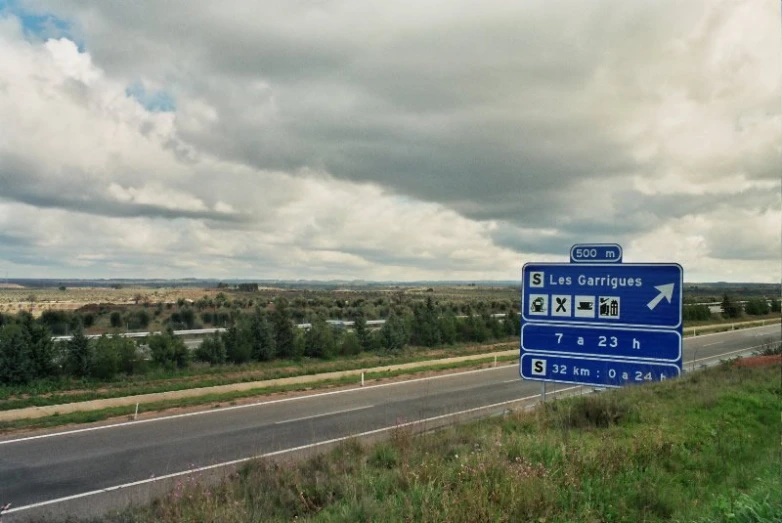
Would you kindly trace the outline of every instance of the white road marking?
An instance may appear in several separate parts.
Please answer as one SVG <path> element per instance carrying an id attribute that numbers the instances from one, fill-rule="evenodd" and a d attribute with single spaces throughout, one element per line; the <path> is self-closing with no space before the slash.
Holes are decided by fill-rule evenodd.
<path id="1" fill-rule="evenodd" d="M 281 403 L 315 398 L 378 388 L 396 386 L 423 381 L 452 377 L 459 377 L 470 374 L 502 370 L 506 370 L 510 367 L 506 366 L 494 367 L 427 377 L 388 383 L 377 384 L 334 391 L 330 391 L 307 395 L 233 406 L 214 409 L 146 419 L 93 427 L 43 434 L 8 440 L 0 440 L 0 445 L 74 434 L 86 432 L 119 428 L 123 428 L 133 425 L 148 423 L 159 422 L 188 417 L 214 414 L 241 409 L 266 406 Z"/>
<path id="2" fill-rule="evenodd" d="M 310 399 L 317 397 L 354 392 L 382 387 L 396 386 L 405 384 L 477 373 L 508 369 L 508 365 L 495 367 L 414 379 L 334 391 L 323 392 L 309 395 L 255 403 L 246 404 L 181 414 L 171 416 L 159 417 L 101 426 L 44 434 L 9 440 L 0 440 L 0 445 L 74 434 L 78 433 L 124 427 L 137 424 L 158 422 L 187 417 L 214 414 L 233 410 L 256 407 L 291 401 Z M 738 331 L 727 331 L 723 332 L 700 335 L 695 337 L 689 337 L 686 339 L 697 339 L 712 336 L 716 336 L 734 333 Z M 777 325 L 763 326 L 740 329 L 747 332 L 754 329 L 771 329 Z M 761 345 L 728 353 L 733 354 L 765 346 Z M 696 361 L 715 358 L 720 356 L 713 356 Z"/>
<path id="3" fill-rule="evenodd" d="M 711 356 L 706 357 L 695 360 L 689 360 L 683 363 L 691 364 L 696 363 L 703 361 L 709 360 L 713 360 L 732 355 L 746 352 L 750 351 L 754 349 L 765 347 L 765 344 L 745 348 L 730 352 L 717 355 Z"/>
<path id="4" fill-rule="evenodd" d="M 367 405 L 369 406 L 355 407 L 357 408 L 346 409 L 324 413 L 308 416 L 285 420 L 275 422 L 276 425 L 306 420 L 319 418 L 332 415 L 340 414 L 362 410 L 368 409 L 374 407 L 374 405 Z"/>
<path id="5" fill-rule="evenodd" d="M 335 443 L 354 438 L 368 436 L 390 430 L 394 428 L 411 426 L 416 424 L 427 423 L 453 416 L 457 416 L 485 409 L 489 409 L 513 403 L 538 398 L 539 394 L 457 412 L 405 423 L 383 428 L 315 443 L 254 456 L 187 470 L 162 476 L 119 485 L 69 496 L 9 509 L 3 514 L 9 514 L 58 503 L 105 493 L 172 478 L 238 464 L 259 458 L 269 457 Z M 717 356 L 713 356 L 687 362 L 694 363 L 749 351 L 765 345 L 759 345 L 734 351 Z M 549 392 L 549 395 L 582 388 L 580 386 L 574 386 Z M 58 435 L 52 434 L 24 439 L 35 439 L 39 437 Z M 477 372 L 487 370 L 497 370 L 494 368 L 467 372 Z M 78 431 L 73 431 L 68 433 L 87 431 L 91 429 L 83 429 Z M 376 387 L 393 384 L 383 384 Z M 124 425 L 113 425 L 113 427 Z"/>
<path id="6" fill-rule="evenodd" d="M 703 345 L 703 347 L 707 347 L 721 344 L 723 342 L 714 342 L 712 343 L 711 343 Z"/>
<path id="7" fill-rule="evenodd" d="M 133 487 L 154 482 L 228 466 L 244 463 L 253 459 L 266 458 L 288 453 L 300 451 L 319 446 L 337 443 L 356 438 L 364 437 L 403 427 L 429 423 L 450 417 L 454 417 L 482 410 L 495 408 L 518 402 L 538 398 L 539 394 L 525 397 L 433 417 L 394 425 L 357 434 L 350 435 L 319 442 L 253 456 L 201 467 L 193 468 L 183 471 L 114 486 L 32 504 L 9 509 L 3 514 L 9 514 L 96 495 Z M 563 388 L 549 393 L 551 394 L 560 393 L 580 388 L 578 386 Z"/>
<path id="8" fill-rule="evenodd" d="M 520 377 L 515 379 L 507 380 L 506 380 L 501 383 L 519 383 L 522 381 Z"/>

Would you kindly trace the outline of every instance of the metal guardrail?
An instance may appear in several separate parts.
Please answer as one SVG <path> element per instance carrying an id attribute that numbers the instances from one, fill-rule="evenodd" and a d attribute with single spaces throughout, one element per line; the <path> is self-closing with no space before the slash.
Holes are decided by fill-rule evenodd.
<path id="1" fill-rule="evenodd" d="M 754 325 L 763 326 L 767 324 L 780 323 L 780 318 L 763 320 L 754 320 L 742 322 L 704 325 L 695 327 L 691 327 L 684 329 L 684 333 L 696 336 L 698 332 L 710 330 L 717 330 L 721 329 L 730 330 L 734 330 L 738 327 L 749 325 Z M 175 330 L 173 335 L 182 337 L 195 336 L 203 336 L 220 332 L 225 332 L 227 328 L 203 328 L 201 329 Z M 161 330 L 152 332 L 140 332 L 118 333 L 116 335 L 131 338 L 142 338 L 156 334 L 162 334 Z M 347 328 L 352 326 L 354 322 L 349 320 L 331 320 L 327 322 L 332 325 Z M 369 327 L 383 325 L 386 320 L 369 320 L 366 322 Z M 52 336 L 53 341 L 67 341 L 73 338 L 71 335 Z M 96 339 L 101 337 L 101 334 L 91 334 L 85 336 L 89 339 Z M 309 328 L 311 323 L 302 323 L 295 325 L 299 328 Z"/>
<path id="2" fill-rule="evenodd" d="M 174 336 L 199 336 L 211 334 L 218 332 L 224 332 L 226 328 L 207 328 L 203 329 L 175 330 Z M 119 333 L 115 334 L 122 337 L 135 338 L 142 338 L 157 334 L 162 334 L 162 331 L 155 331 L 151 332 L 139 332 Z M 71 335 L 52 336 L 53 341 L 67 341 L 73 338 Z M 90 334 L 85 337 L 89 339 L 95 339 L 100 338 L 103 334 Z"/>
<path id="3" fill-rule="evenodd" d="M 774 319 L 757 320 L 729 323 L 704 325 L 695 327 L 689 327 L 683 330 L 684 335 L 689 334 L 693 336 L 697 336 L 699 331 L 708 331 L 723 330 L 725 331 L 736 330 L 737 326 L 739 328 L 755 325 L 756 326 L 764 326 L 782 322 L 780 318 L 772 318 Z"/>

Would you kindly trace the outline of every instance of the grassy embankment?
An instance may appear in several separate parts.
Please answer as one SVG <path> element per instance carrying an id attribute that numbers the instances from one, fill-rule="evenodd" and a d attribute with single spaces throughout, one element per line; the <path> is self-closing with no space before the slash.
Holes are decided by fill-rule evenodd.
<path id="1" fill-rule="evenodd" d="M 222 484 L 211 487 L 200 483 L 198 477 L 185 478 L 169 496 L 150 506 L 100 519 L 118 523 L 209 521 L 232 522 L 315 521 L 428 521 L 473 522 L 481 521 L 588 522 L 769 522 L 782 520 L 782 491 L 779 487 L 781 468 L 779 447 L 781 386 L 779 365 L 744 369 L 725 364 L 678 380 L 549 402 L 544 409 L 508 415 L 417 437 L 399 428 L 387 441 L 369 447 L 351 440 L 332 452 L 298 463 L 277 464 L 261 460 L 247 465 Z"/>

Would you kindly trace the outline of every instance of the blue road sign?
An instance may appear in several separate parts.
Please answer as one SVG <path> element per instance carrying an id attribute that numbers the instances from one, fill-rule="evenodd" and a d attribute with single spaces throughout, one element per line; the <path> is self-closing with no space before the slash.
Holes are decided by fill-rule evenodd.
<path id="1" fill-rule="evenodd" d="M 676 329 L 682 326 L 682 296 L 683 274 L 682 267 L 677 264 L 578 264 L 532 263 L 523 267 L 522 322 L 542 322 L 569 323 L 590 325 L 646 327 Z"/>
<path id="2" fill-rule="evenodd" d="M 630 361 L 616 361 L 597 359 L 578 358 L 545 354 L 524 353 L 521 357 L 520 368 L 521 377 L 525 379 L 538 380 L 605 387 L 620 387 L 626 385 L 677 378 L 680 374 L 680 367 L 672 364 Z"/>
<path id="3" fill-rule="evenodd" d="M 614 244 L 579 244 L 571 248 L 571 263 L 531 263 L 524 266 L 522 276 L 522 313 L 520 374 L 523 379 L 615 387 L 626 384 L 674 378 L 680 376 L 682 360 L 682 306 L 683 268 L 677 264 L 624 264 L 612 260 L 621 258 L 621 247 Z M 600 260 L 610 259 L 609 263 L 594 263 Z"/>
<path id="4" fill-rule="evenodd" d="M 569 355 L 605 358 L 614 360 L 629 359 L 676 363 L 681 360 L 682 336 L 675 330 L 636 329 L 596 326 L 580 326 L 556 324 L 527 323 L 522 326 L 521 337 L 521 347 L 524 352 L 543 352 L 558 355 Z"/>
<path id="5" fill-rule="evenodd" d="M 608 243 L 598 243 L 596 244 L 579 244 L 573 245 L 570 251 L 570 259 L 571 263 L 621 263 L 622 259 L 622 248 L 618 244 Z"/>

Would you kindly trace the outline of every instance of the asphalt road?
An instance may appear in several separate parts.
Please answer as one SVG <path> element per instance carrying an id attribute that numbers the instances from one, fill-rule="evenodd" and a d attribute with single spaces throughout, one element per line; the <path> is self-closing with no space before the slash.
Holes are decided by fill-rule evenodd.
<path id="1" fill-rule="evenodd" d="M 25 506 L 218 463 L 304 445 L 408 422 L 535 395 L 540 392 L 540 382 L 520 381 L 515 365 L 499 368 L 327 393 L 253 405 L 216 410 L 185 416 L 119 424 L 101 428 L 49 434 L 34 438 L 0 440 L 0 504 L 11 501 L 20 515 Z M 780 325 L 773 325 L 686 339 L 684 350 L 685 370 L 692 370 L 702 361 L 780 340 Z M 567 386 L 549 385 L 550 392 Z"/>

